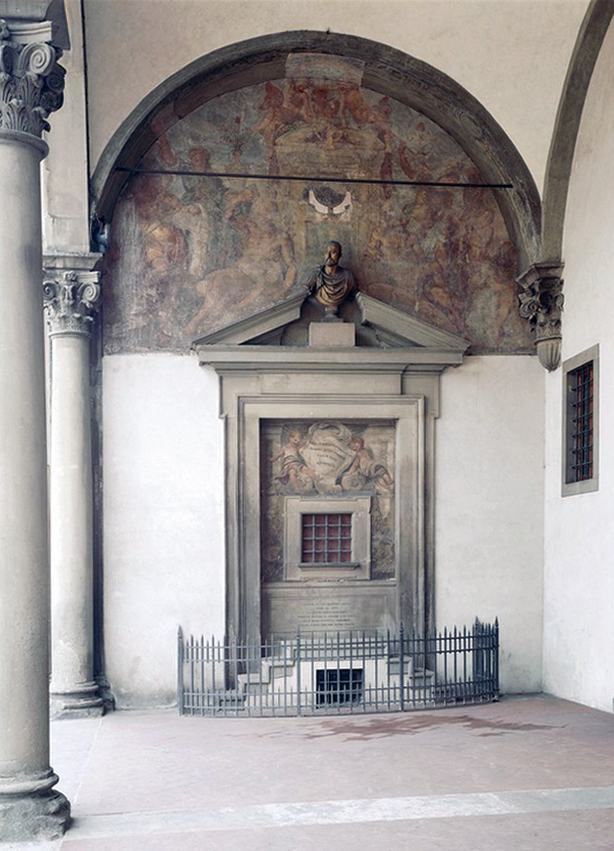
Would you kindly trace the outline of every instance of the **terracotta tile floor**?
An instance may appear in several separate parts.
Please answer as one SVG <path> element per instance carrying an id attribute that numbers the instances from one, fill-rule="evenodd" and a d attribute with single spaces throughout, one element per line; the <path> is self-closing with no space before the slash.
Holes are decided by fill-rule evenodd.
<path id="1" fill-rule="evenodd" d="M 62 841 L 31 846 L 5 845 L 0 848 L 43 851 L 238 851 L 338 851 L 410 849 L 417 851 L 485 849 L 527 851 L 614 849 L 614 716 L 557 699 L 541 696 L 506 699 L 494 705 L 392 715 L 280 719 L 220 719 L 182 718 L 171 712 L 117 712 L 96 720 L 54 722 L 52 764 L 61 777 L 59 787 L 72 801 L 74 824 Z"/>

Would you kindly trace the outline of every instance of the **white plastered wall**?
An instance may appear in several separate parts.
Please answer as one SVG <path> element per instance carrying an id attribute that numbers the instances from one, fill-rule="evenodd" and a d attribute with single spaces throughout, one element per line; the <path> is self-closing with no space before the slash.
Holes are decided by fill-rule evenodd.
<path id="1" fill-rule="evenodd" d="M 120 706 L 166 705 L 175 699 L 175 634 L 179 622 L 188 631 L 224 634 L 223 428 L 217 414 L 217 382 L 213 373 L 188 357 L 164 355 L 105 356 L 103 363 L 104 431 L 105 647 L 108 679 Z M 483 621 L 500 617 L 502 633 L 501 675 L 504 692 L 539 690 L 541 681 L 543 372 L 533 357 L 469 358 L 461 368 L 443 373 L 442 412 L 437 424 L 436 609 L 439 626 L 470 625 L 477 614 Z"/>
<path id="2" fill-rule="evenodd" d="M 567 207 L 563 248 L 565 292 L 563 359 L 575 356 L 597 343 L 600 347 L 599 488 L 598 492 L 561 498 L 562 370 L 547 377 L 546 408 L 547 459 L 545 525 L 544 688 L 556 695 L 611 711 L 614 694 L 614 446 L 609 436 L 614 432 L 614 399 L 612 378 L 614 366 L 614 309 L 612 297 L 614 274 L 614 105 L 611 98 L 614 87 L 614 29 L 611 25 L 603 45 L 588 92 L 576 148 Z"/>
<path id="3" fill-rule="evenodd" d="M 518 147 L 537 183 L 542 186 L 549 145 L 562 86 L 579 27 L 588 4 L 587 0 L 360 0 L 198 0 L 84 0 L 88 62 L 88 101 L 91 167 L 95 167 L 102 150 L 121 123 L 150 91 L 184 66 L 215 49 L 247 39 L 288 30 L 310 30 L 355 35 L 389 45 L 431 65 L 455 79 L 486 107 Z"/>
<path id="4" fill-rule="evenodd" d="M 541 691 L 541 672 L 543 528 L 543 369 L 534 357 L 468 357 L 462 367 L 444 372 L 441 388 L 441 415 L 436 425 L 436 526 L 435 581 L 436 619 L 439 627 L 470 626 L 476 616 L 488 623 L 499 617 L 501 632 L 500 676 L 503 693 Z"/>
<path id="5" fill-rule="evenodd" d="M 224 555 L 223 423 L 218 416 L 218 388 L 216 375 L 189 356 L 152 354 L 103 357 L 104 609 L 106 673 L 119 707 L 172 705 L 176 694 L 176 637 L 179 624 L 186 633 L 213 633 L 221 637 L 224 632 Z"/>

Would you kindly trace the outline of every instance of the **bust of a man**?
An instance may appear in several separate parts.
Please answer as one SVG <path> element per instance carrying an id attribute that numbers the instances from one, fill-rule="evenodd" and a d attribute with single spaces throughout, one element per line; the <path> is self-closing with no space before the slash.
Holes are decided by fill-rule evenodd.
<path id="1" fill-rule="evenodd" d="M 324 264 L 312 273 L 308 281 L 309 293 L 315 296 L 316 300 L 324 306 L 327 319 L 336 319 L 338 315 L 338 309 L 342 302 L 352 294 L 356 287 L 355 281 L 351 271 L 338 264 L 342 254 L 342 248 L 339 242 L 332 241 L 327 244 Z"/>

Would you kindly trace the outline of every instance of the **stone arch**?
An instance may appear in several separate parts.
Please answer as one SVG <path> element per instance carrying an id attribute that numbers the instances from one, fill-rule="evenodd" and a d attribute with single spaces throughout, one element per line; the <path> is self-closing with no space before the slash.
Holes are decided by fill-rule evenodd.
<path id="1" fill-rule="evenodd" d="M 541 258 L 541 208 L 539 194 L 531 174 L 515 146 L 487 110 L 468 92 L 448 76 L 429 65 L 393 48 L 359 37 L 330 33 L 299 31 L 262 36 L 224 47 L 200 58 L 173 75 L 149 94 L 120 126 L 103 151 L 92 178 L 92 213 L 106 221 L 111 219 L 116 201 L 129 173 L 157 138 L 152 126 L 157 115 L 172 104 L 177 122 L 211 98 L 255 83 L 284 79 L 287 55 L 301 53 L 323 53 L 356 60 L 363 65 L 362 86 L 391 97 L 423 113 L 451 135 L 461 146 L 477 167 L 486 184 L 512 184 L 512 188 L 496 190 L 495 194 L 510 236 L 516 247 L 519 267 L 523 268 Z"/>
<path id="2" fill-rule="evenodd" d="M 584 105 L 593 71 L 605 36 L 614 14 L 614 2 L 610 0 L 591 0 L 578 35 L 564 84 L 549 153 L 544 185 L 542 250 L 544 260 L 558 262 L 561 256 L 567 198 L 575 147 Z"/>

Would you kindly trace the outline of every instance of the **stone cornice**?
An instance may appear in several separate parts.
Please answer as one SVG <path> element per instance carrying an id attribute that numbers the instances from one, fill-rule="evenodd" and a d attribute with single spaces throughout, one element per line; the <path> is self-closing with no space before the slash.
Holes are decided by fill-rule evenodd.
<path id="1" fill-rule="evenodd" d="M 441 373 L 446 367 L 460 365 L 464 359 L 462 353 L 457 351 L 416 347 L 381 349 L 363 347 L 341 348 L 325 348 L 243 345 L 221 345 L 211 346 L 195 344 L 193 348 L 201 364 L 211 364 L 218 373 L 241 372 L 245 374 L 270 372 L 277 373 L 315 372 L 336 373 L 346 372 L 355 373 L 387 373 L 402 374 L 409 371 Z"/>
<path id="2" fill-rule="evenodd" d="M 99 272 L 74 271 L 55 272 L 52 277 L 45 273 L 43 284 L 43 298 L 50 335 L 55 336 L 61 334 L 75 334 L 89 336 L 92 323 L 100 302 Z"/>
<path id="3" fill-rule="evenodd" d="M 531 265 L 518 279 L 521 289 L 519 296 L 519 314 L 527 320 L 535 338 L 537 354 L 541 364 L 549 371 L 553 371 L 560 366 L 562 333 L 562 313 L 564 301 L 562 273 L 563 265 L 560 261 L 553 262 L 541 262 Z"/>
<path id="4" fill-rule="evenodd" d="M 53 28 L 51 22 L 8 22 L 0 18 L 0 132 L 14 132 L 25 133 L 40 139 L 44 130 L 49 130 L 50 126 L 46 120 L 50 113 L 62 106 L 65 70 L 56 63 L 61 55 L 61 50 L 52 44 Z"/>
<path id="5" fill-rule="evenodd" d="M 91 252 L 72 252 L 70 253 L 46 253 L 43 257 L 44 274 L 45 278 L 52 279 L 63 272 L 91 272 L 102 258 L 102 254 Z"/>

